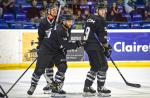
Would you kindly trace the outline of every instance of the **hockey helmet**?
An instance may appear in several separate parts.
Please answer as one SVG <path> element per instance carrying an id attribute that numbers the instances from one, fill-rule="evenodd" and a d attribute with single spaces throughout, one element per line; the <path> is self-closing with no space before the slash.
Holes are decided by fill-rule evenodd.
<path id="1" fill-rule="evenodd" d="M 51 3 L 47 5 L 47 9 L 58 8 L 58 4 L 52 3 Z"/>
<path id="2" fill-rule="evenodd" d="M 73 20 L 73 16 L 70 14 L 64 14 L 63 16 L 62 14 L 62 18 L 63 22 L 65 20 Z"/>
<path id="3" fill-rule="evenodd" d="M 99 3 L 95 4 L 94 8 L 97 9 L 107 8 L 107 5 L 103 3 L 105 2 L 97 2 Z"/>

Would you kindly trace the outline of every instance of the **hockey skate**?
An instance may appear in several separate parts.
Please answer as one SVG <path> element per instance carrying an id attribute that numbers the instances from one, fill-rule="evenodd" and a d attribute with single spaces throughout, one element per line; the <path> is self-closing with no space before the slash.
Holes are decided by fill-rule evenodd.
<path id="1" fill-rule="evenodd" d="M 31 85 L 28 91 L 27 92 L 28 95 L 32 95 L 34 92 L 36 88 L 36 86 L 35 85 Z"/>
<path id="2" fill-rule="evenodd" d="M 47 84 L 43 89 L 45 95 L 46 94 L 50 94 L 52 90 L 52 84 L 48 83 Z"/>
<path id="3" fill-rule="evenodd" d="M 103 86 L 102 87 L 98 87 L 97 91 L 98 89 L 98 96 L 103 97 L 110 97 L 111 95 L 111 91 L 107 89 Z"/>
<path id="4" fill-rule="evenodd" d="M 61 84 L 62 86 L 62 84 L 57 83 L 53 83 L 52 90 L 51 98 L 52 97 L 66 97 L 66 92 L 60 88 L 62 88 Z"/>
<path id="5" fill-rule="evenodd" d="M 91 87 L 84 87 L 83 94 L 84 97 L 95 96 L 96 90 L 95 90 Z"/>

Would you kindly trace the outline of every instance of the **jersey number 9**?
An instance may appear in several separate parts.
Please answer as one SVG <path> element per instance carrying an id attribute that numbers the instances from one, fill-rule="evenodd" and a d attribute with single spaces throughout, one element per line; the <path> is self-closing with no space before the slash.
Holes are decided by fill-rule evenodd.
<path id="1" fill-rule="evenodd" d="M 90 27 L 86 27 L 84 34 L 84 40 L 86 41 L 88 38 L 90 31 Z"/>

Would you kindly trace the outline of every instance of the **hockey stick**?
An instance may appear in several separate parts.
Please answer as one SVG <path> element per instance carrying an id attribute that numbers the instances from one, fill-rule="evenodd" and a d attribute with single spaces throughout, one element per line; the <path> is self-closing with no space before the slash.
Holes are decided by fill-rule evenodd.
<path id="1" fill-rule="evenodd" d="M 37 57 L 30 65 L 23 73 L 16 81 L 10 88 L 4 95 L 4 97 L 7 96 L 7 95 L 18 82 L 24 75 L 30 68 L 34 63 L 37 59 Z"/>
<path id="2" fill-rule="evenodd" d="M 1 91 L 2 89 L 3 95 L 0 91 L 0 97 L 2 97 L 2 98 L 6 96 L 6 98 L 8 98 L 8 97 L 1 85 L 0 86 Z"/>
<path id="3" fill-rule="evenodd" d="M 120 71 L 111 57 L 109 57 L 109 58 L 119 73 L 122 78 L 126 84 L 126 85 L 138 88 L 142 87 L 141 86 L 140 84 L 133 83 L 129 83 L 124 77 Z"/>
<path id="4" fill-rule="evenodd" d="M 59 8 L 56 19 L 55 23 L 55 27 L 57 22 L 58 23 L 59 18 L 61 10 L 61 8 L 65 6 L 66 2 L 66 0 L 56 0 L 58 1 L 60 5 Z"/>
<path id="5" fill-rule="evenodd" d="M 124 81 L 126 85 L 133 87 L 140 88 L 142 86 L 139 84 L 133 83 L 129 83 L 124 77 L 119 69 L 111 57 L 111 55 L 109 58 L 117 70 L 120 75 Z M 96 34 L 95 32 L 94 35 L 99 44 L 102 46 L 104 50 L 105 50 L 105 49 L 102 44 L 99 40 L 97 35 Z"/>

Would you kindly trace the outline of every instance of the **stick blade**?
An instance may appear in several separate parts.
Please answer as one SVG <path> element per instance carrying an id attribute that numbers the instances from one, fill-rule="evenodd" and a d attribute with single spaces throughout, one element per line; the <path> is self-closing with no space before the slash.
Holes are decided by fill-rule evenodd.
<path id="1" fill-rule="evenodd" d="M 66 0 L 57 0 L 60 4 L 63 8 L 66 4 Z"/>
<path id="2" fill-rule="evenodd" d="M 2 97 L 4 97 L 4 94 L 0 92 L 0 97 L 4 98 Z"/>
<path id="3" fill-rule="evenodd" d="M 127 85 L 133 87 L 140 88 L 142 86 L 140 84 L 132 83 L 126 83 Z"/>

